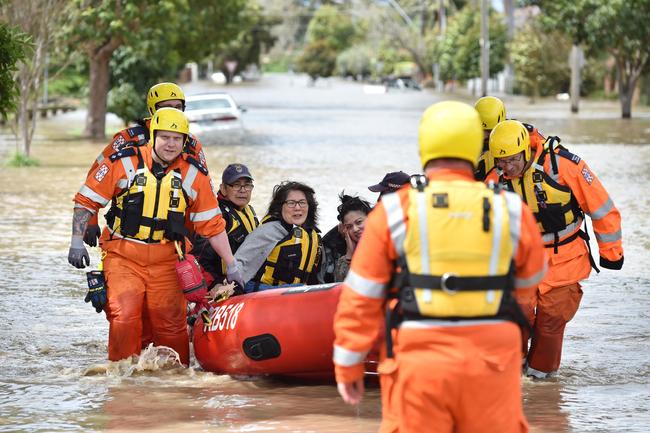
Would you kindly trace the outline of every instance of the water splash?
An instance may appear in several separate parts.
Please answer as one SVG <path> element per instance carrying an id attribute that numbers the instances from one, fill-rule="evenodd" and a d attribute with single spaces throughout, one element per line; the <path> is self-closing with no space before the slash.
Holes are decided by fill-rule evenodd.
<path id="1" fill-rule="evenodd" d="M 81 375 L 86 376 L 103 375 L 115 377 L 130 377 L 134 375 L 150 372 L 164 371 L 181 369 L 185 370 L 185 367 L 181 364 L 179 354 L 174 350 L 165 346 L 155 346 L 151 343 L 144 349 L 139 356 L 135 355 L 123 360 L 101 364 L 95 364 L 88 367 Z"/>

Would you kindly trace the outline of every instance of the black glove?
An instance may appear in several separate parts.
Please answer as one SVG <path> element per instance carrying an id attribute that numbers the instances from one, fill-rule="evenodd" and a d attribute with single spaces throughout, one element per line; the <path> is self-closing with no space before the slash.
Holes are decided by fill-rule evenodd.
<path id="1" fill-rule="evenodd" d="M 599 262 L 601 267 L 608 269 L 614 270 L 618 270 L 622 269 L 624 259 L 623 255 L 619 260 L 615 261 L 611 261 L 601 256 Z"/>
<path id="2" fill-rule="evenodd" d="M 86 303 L 91 302 L 97 313 L 100 313 L 107 301 L 106 287 L 104 274 L 103 271 L 94 270 L 96 271 L 87 272 L 87 276 L 89 289 L 87 294 L 84 300 Z"/>
<path id="3" fill-rule="evenodd" d="M 69 251 L 68 258 L 68 262 L 73 266 L 79 269 L 84 268 L 90 264 L 90 258 L 88 253 L 86 249 L 83 244 L 82 236 L 72 236 L 71 245 Z"/>
<path id="4" fill-rule="evenodd" d="M 88 225 L 84 235 L 83 240 L 86 244 L 92 247 L 97 246 L 97 241 L 100 236 L 101 232 L 99 225 L 94 224 L 92 225 Z"/>

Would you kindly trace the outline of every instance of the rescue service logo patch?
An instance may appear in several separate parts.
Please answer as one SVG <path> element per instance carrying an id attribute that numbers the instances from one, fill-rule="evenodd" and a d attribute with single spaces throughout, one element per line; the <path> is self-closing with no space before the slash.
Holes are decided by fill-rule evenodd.
<path id="1" fill-rule="evenodd" d="M 204 154 L 203 149 L 201 149 L 198 154 L 201 164 L 205 166 L 207 165 L 206 163 L 206 159 Z"/>
<path id="2" fill-rule="evenodd" d="M 594 179 L 594 177 L 593 175 L 587 167 L 585 165 L 582 170 L 581 172 L 584 178 L 589 185 L 591 185 Z"/>
<path id="3" fill-rule="evenodd" d="M 98 169 L 95 174 L 94 177 L 98 182 L 101 182 L 109 171 L 109 167 L 105 164 L 102 164 Z"/>
<path id="4" fill-rule="evenodd" d="M 123 146 L 125 144 L 125 140 L 123 136 L 119 135 L 113 142 L 112 147 L 115 151 L 119 151 Z"/>

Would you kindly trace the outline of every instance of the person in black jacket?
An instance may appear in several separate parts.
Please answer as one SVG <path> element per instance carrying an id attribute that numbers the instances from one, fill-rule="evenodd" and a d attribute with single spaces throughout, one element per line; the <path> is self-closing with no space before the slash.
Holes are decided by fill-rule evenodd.
<path id="1" fill-rule="evenodd" d="M 247 236 L 260 224 L 253 208 L 250 203 L 254 186 L 253 179 L 249 169 L 243 164 L 234 163 L 227 166 L 222 175 L 222 180 L 217 197 L 222 215 L 226 223 L 226 230 L 233 255 L 244 241 Z M 204 237 L 197 236 L 194 241 L 194 247 L 192 252 L 198 259 L 209 287 L 222 282 L 226 274 L 225 264 L 209 245 Z"/>
<path id="2" fill-rule="evenodd" d="M 365 221 L 372 208 L 369 202 L 357 196 L 350 196 L 342 192 L 339 196 L 341 203 L 337 209 L 339 223 L 325 234 L 322 240 L 322 247 L 323 255 L 318 276 L 320 283 L 330 283 L 343 281 L 347 272 L 351 258 L 365 226 Z"/>

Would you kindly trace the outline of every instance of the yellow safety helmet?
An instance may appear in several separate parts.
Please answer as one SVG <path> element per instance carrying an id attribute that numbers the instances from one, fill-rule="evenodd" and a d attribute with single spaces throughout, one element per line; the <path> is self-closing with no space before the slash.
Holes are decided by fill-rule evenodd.
<path id="1" fill-rule="evenodd" d="M 525 162 L 529 160 L 531 152 L 529 134 L 526 128 L 521 122 L 514 120 L 506 120 L 497 124 L 490 134 L 489 141 L 489 149 L 493 157 L 500 158 L 511 156 L 524 151 Z"/>
<path id="2" fill-rule="evenodd" d="M 475 104 L 475 109 L 478 111 L 481 118 L 482 124 L 484 130 L 492 130 L 500 122 L 506 120 L 506 112 L 504 103 L 498 98 L 491 96 L 486 96 L 477 100 Z"/>
<path id="3" fill-rule="evenodd" d="M 422 116 L 419 127 L 419 145 L 421 162 L 423 167 L 431 160 L 442 158 L 455 158 L 470 161 L 475 168 L 483 145 L 483 132 L 479 114 L 474 108 L 467 104 L 455 101 L 445 101 L 434 104 L 425 110 Z"/>
<path id="4" fill-rule="evenodd" d="M 185 107 L 185 96 L 183 91 L 176 83 L 165 82 L 154 85 L 150 88 L 147 97 L 147 107 L 151 116 L 153 116 L 157 109 L 156 105 L 160 102 L 164 101 L 177 99 L 182 101 L 184 111 Z"/>
<path id="5" fill-rule="evenodd" d="M 189 133 L 189 122 L 185 114 L 181 111 L 177 109 L 169 107 L 162 107 L 156 111 L 152 118 L 150 125 L 150 143 L 154 142 L 155 135 L 156 131 L 162 130 L 163 131 L 169 131 L 184 134 L 186 140 Z"/>

